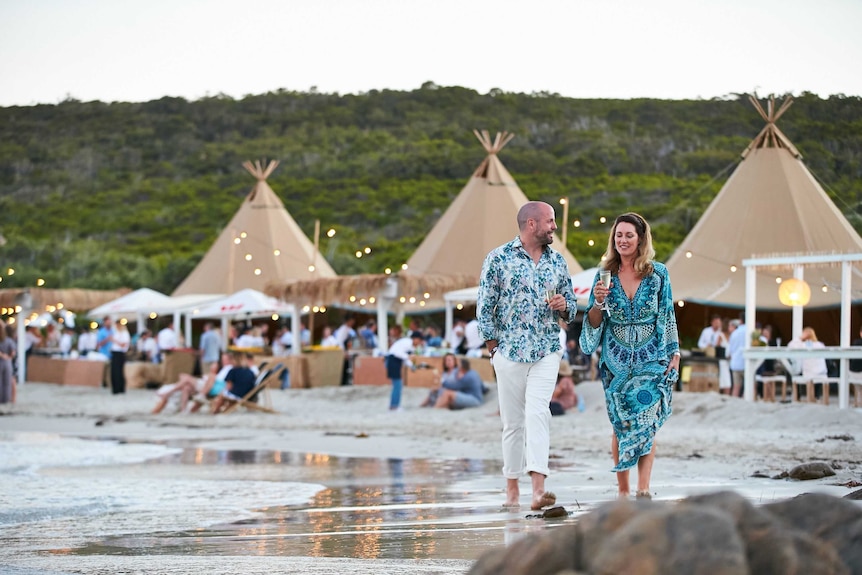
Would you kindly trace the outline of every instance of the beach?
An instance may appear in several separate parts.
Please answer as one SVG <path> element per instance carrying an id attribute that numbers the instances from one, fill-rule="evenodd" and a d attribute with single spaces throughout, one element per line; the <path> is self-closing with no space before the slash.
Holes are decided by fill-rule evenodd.
<path id="1" fill-rule="evenodd" d="M 500 426 L 493 387 L 485 404 L 473 410 L 452 411 L 418 407 L 429 390 L 405 387 L 401 412 L 387 410 L 389 386 L 354 386 L 270 391 L 277 414 L 239 411 L 224 415 L 163 413 L 151 416 L 155 392 L 136 388 L 116 397 L 106 389 L 31 383 L 19 386 L 17 404 L 0 408 L 0 528 L 4 533 L 0 564 L 6 573 L 272 573 L 464 573 L 482 552 L 531 531 L 552 528 L 615 498 L 616 487 L 609 450 L 610 429 L 599 382 L 578 384 L 587 409 L 551 419 L 551 475 L 546 482 L 570 516 L 555 522 L 535 518 L 529 510 L 528 479 L 522 480 L 522 510 L 502 512 Z M 796 403 L 750 403 L 716 393 L 675 393 L 672 415 L 659 434 L 652 488 L 654 499 L 674 500 L 698 493 L 732 488 L 758 504 L 813 491 L 844 496 L 862 479 L 862 410 Z M 805 482 L 775 478 L 797 464 L 823 460 L 835 468 L 836 476 Z"/>

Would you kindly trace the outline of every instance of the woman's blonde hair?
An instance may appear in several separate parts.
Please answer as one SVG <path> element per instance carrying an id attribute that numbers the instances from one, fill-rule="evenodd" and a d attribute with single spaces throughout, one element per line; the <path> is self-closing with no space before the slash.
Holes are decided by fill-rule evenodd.
<path id="1" fill-rule="evenodd" d="M 617 216 L 609 236 L 607 249 L 603 257 L 602 267 L 609 270 L 615 274 L 619 272 L 621 264 L 621 258 L 615 247 L 615 236 L 618 225 L 624 222 L 633 225 L 638 236 L 637 255 L 634 262 L 634 269 L 641 278 L 652 273 L 655 253 L 652 243 L 651 231 L 648 223 L 640 214 L 629 212 Z"/>

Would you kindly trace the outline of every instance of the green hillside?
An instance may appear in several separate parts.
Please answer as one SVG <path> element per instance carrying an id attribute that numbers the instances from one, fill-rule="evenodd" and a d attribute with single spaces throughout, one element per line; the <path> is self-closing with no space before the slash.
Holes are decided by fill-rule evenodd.
<path id="1" fill-rule="evenodd" d="M 764 124 L 744 95 L 700 101 L 623 100 L 577 100 L 550 94 L 477 93 L 473 90 L 429 84 L 411 92 L 381 91 L 349 95 L 281 91 L 235 99 L 219 96 L 192 102 L 173 97 L 145 103 L 64 102 L 58 105 L 0 108 L 0 233 L 6 241 L 0 248 L 2 287 L 27 286 L 44 277 L 47 287 L 134 288 L 146 286 L 169 293 L 196 264 L 254 183 L 241 165 L 245 159 L 279 159 L 280 166 L 268 181 L 306 234 L 312 236 L 315 218 L 339 231 L 334 240 L 324 239 L 322 251 L 339 274 L 376 273 L 404 262 L 465 183 L 485 154 L 471 130 L 512 131 L 517 136 L 499 155 L 528 197 L 557 204 L 560 197 L 571 199 L 570 219 L 579 218 L 583 226 L 569 229 L 568 246 L 585 268 L 595 264 L 606 245 L 607 227 L 597 220 L 627 210 L 638 210 L 654 224 L 658 258 L 665 259 L 688 232 L 724 182 L 747 144 Z M 862 98 L 835 96 L 825 99 L 807 93 L 799 97 L 778 124 L 802 152 L 804 160 L 854 226 L 862 231 L 859 204 L 862 193 Z M 357 259 L 353 252 L 368 245 L 373 255 Z"/>

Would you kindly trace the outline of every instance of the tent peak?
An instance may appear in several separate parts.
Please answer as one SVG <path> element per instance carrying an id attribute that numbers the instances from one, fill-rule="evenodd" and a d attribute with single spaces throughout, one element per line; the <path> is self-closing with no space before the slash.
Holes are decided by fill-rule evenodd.
<path id="1" fill-rule="evenodd" d="M 514 136 L 514 134 L 505 131 L 501 132 L 497 132 L 495 139 L 492 141 L 490 137 L 490 133 L 486 130 L 480 131 L 475 129 L 472 131 L 489 155 L 498 153 Z"/>
<path id="2" fill-rule="evenodd" d="M 280 163 L 276 160 L 270 160 L 265 169 L 261 160 L 255 160 L 255 162 L 247 161 L 242 164 L 247 171 L 259 181 L 265 181 Z"/>
<path id="3" fill-rule="evenodd" d="M 515 135 L 506 131 L 497 133 L 493 141 L 491 140 L 490 133 L 486 130 L 481 131 L 474 129 L 473 132 L 488 154 L 474 172 L 474 177 L 487 178 L 491 157 L 496 155 Z"/>
<path id="4" fill-rule="evenodd" d="M 749 95 L 749 100 L 767 124 L 741 154 L 744 159 L 752 150 L 759 148 L 785 148 L 795 157 L 801 159 L 801 154 L 783 132 L 777 127 L 776 122 L 793 103 L 792 97 L 788 96 L 776 112 L 775 105 L 775 97 L 771 95 L 767 103 L 766 111 L 755 96 Z"/>

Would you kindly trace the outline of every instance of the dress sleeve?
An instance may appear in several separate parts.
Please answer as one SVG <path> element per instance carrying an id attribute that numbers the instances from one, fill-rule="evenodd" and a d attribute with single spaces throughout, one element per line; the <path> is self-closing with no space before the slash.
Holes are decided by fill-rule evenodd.
<path id="1" fill-rule="evenodd" d="M 598 327 L 593 327 L 585 313 L 579 340 L 580 347 L 583 353 L 589 355 L 593 354 L 598 348 L 601 343 L 605 318 L 603 313 L 602 320 Z M 591 288 L 588 303 L 588 310 L 593 306 L 595 299 Z M 597 282 L 600 274 L 597 272 L 592 285 L 594 287 Z"/>
<path id="2" fill-rule="evenodd" d="M 666 267 L 662 264 L 655 264 L 655 272 L 661 283 L 658 293 L 658 306 L 657 333 L 659 348 L 659 356 L 669 357 L 679 350 L 679 338 L 676 320 L 670 279 Z"/>

